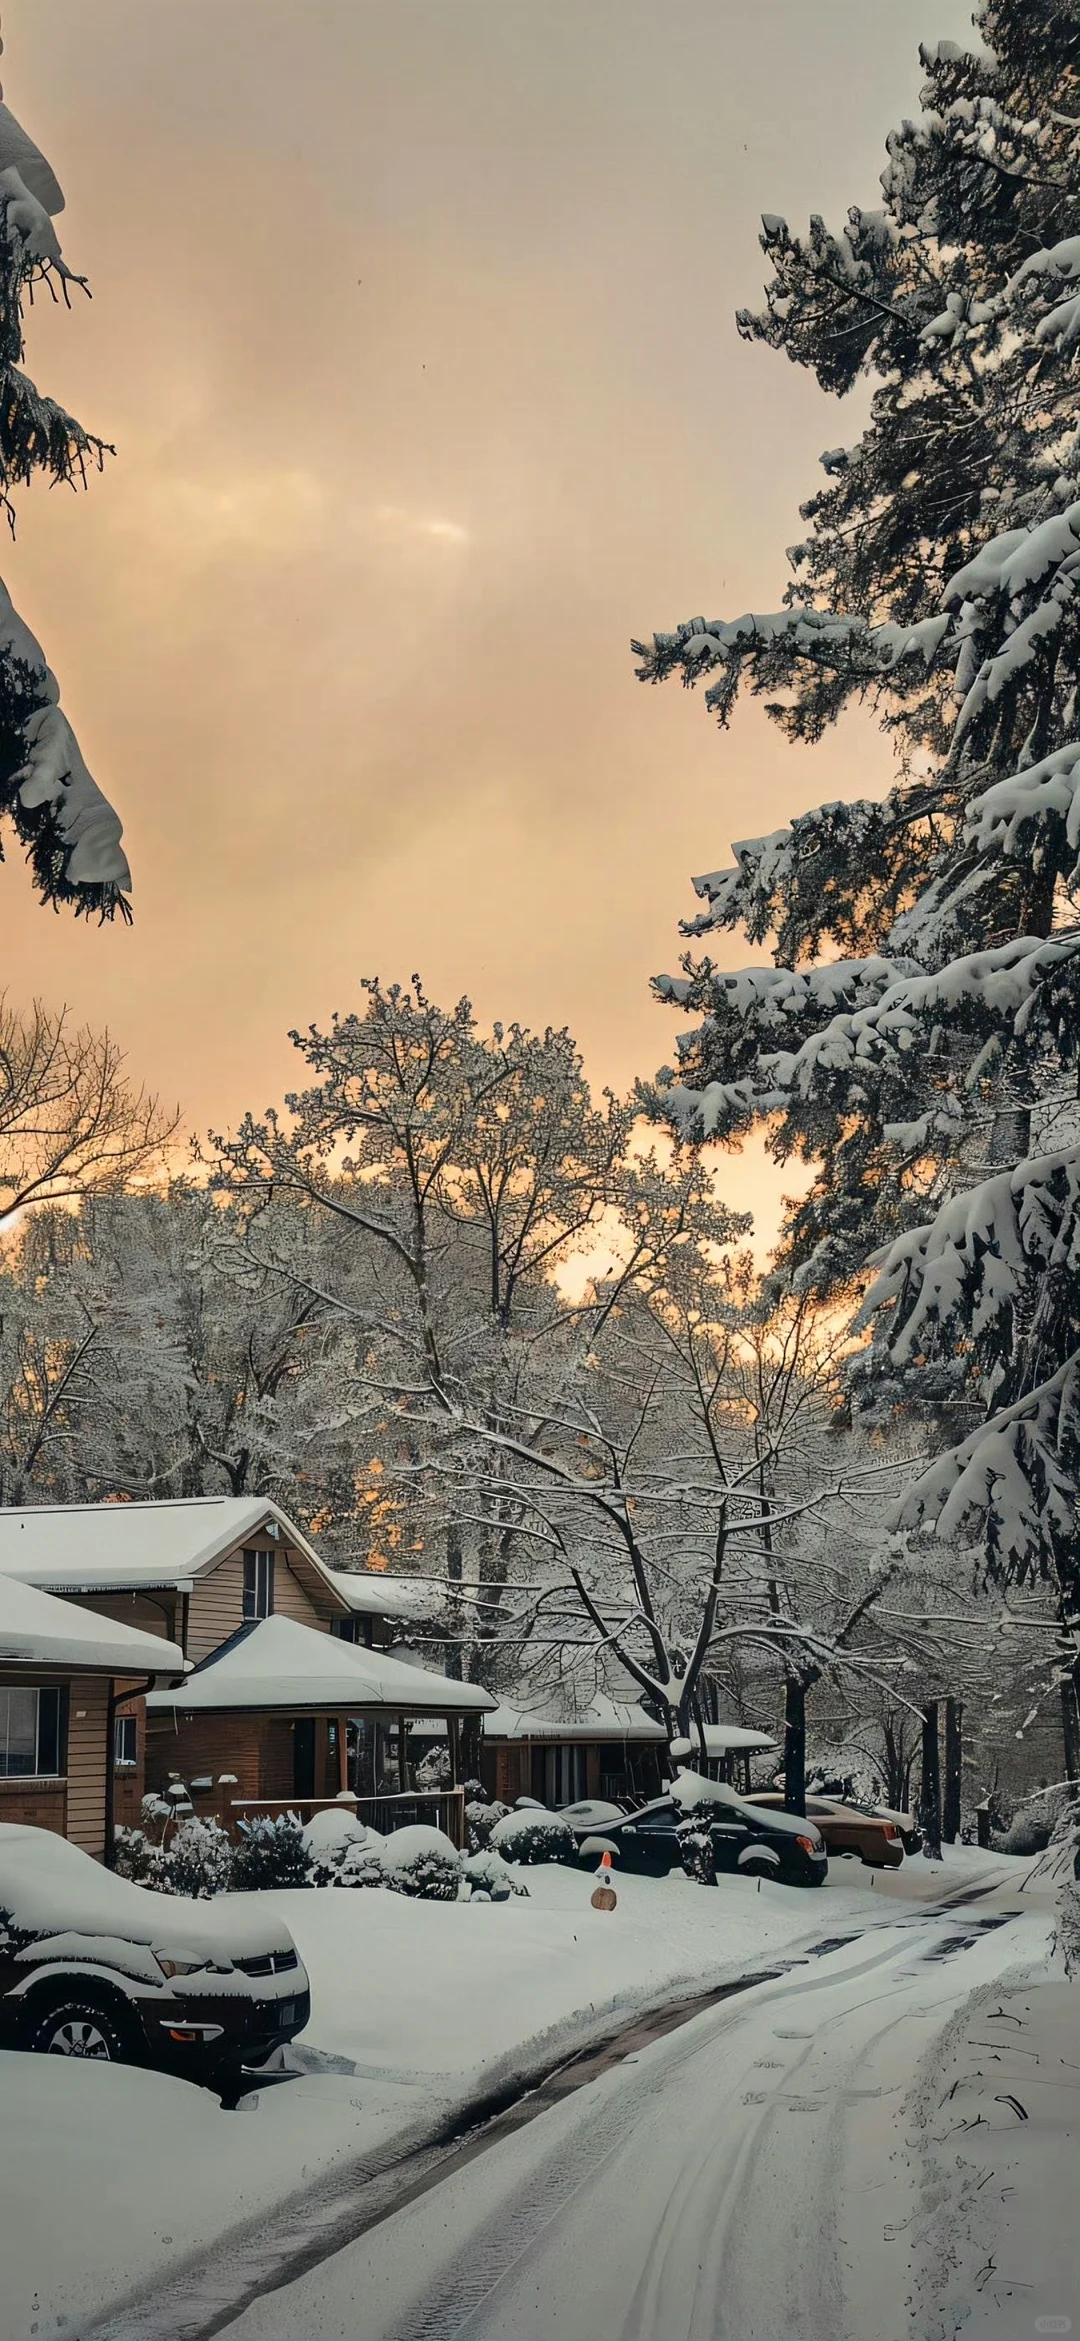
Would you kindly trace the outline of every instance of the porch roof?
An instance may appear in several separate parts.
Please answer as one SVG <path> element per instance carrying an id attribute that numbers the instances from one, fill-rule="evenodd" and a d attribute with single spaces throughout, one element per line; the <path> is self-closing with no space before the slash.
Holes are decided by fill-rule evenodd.
<path id="1" fill-rule="evenodd" d="M 704 1731 L 706 1756 L 711 1759 L 733 1752 L 768 1752 L 777 1748 L 778 1743 L 767 1734 L 727 1724 L 705 1724 Z M 693 1739 L 677 1738 L 672 1743 L 671 1754 L 678 1761 L 700 1753 L 700 1736 L 696 1727 Z"/>
<path id="2" fill-rule="evenodd" d="M 599 1692 L 586 1705 L 571 1713 L 555 1714 L 538 1709 L 520 1709 L 502 1703 L 484 1717 L 483 1729 L 486 1740 L 520 1742 L 534 1740 L 565 1744 L 636 1741 L 657 1744 L 665 1742 L 665 1728 L 635 1702 L 620 1703 Z"/>
<path id="3" fill-rule="evenodd" d="M 230 1710 L 312 1712 L 349 1715 L 377 1711 L 409 1715 L 450 1715 L 481 1712 L 495 1705 L 490 1694 L 478 1687 L 446 1678 L 306 1626 L 280 1613 L 244 1627 L 200 1664 L 176 1691 L 157 1691 L 146 1700 L 150 1711 L 176 1710 L 185 1714 Z"/>
<path id="4" fill-rule="evenodd" d="M 178 1646 L 160 1636 L 117 1623 L 9 1577 L 0 1574 L 0 1667 L 22 1666 L 123 1676 L 182 1676 L 186 1663 Z"/>

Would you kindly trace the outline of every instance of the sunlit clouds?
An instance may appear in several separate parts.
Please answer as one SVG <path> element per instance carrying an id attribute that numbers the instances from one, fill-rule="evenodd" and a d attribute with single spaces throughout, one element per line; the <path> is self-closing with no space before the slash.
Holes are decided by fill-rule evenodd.
<path id="1" fill-rule="evenodd" d="M 914 100 L 920 38 L 963 31 L 971 0 L 917 0 L 905 11 L 687 0 L 678 17 L 625 0 L 550 0 L 532 11 L 486 0 L 191 0 L 180 10 L 129 0 L 6 0 L 4 78 L 9 101 L 54 161 L 66 193 L 65 250 L 94 288 L 69 314 L 40 302 L 30 323 L 30 371 L 118 450 L 84 497 L 28 495 L 1 570 L 54 668 L 90 764 L 123 814 L 135 879 L 135 929 L 97 932 L 41 913 L 17 868 L 1 871 L 9 983 L 114 1026 L 138 1075 L 180 1100 L 197 1131 L 262 1106 L 292 1077 L 287 1030 L 353 1004 L 359 974 L 422 975 L 436 997 L 471 992 L 482 1016 L 571 1025 L 596 1080 L 623 1088 L 673 1055 L 676 1020 L 649 998 L 650 974 L 677 965 L 693 870 L 721 866 L 731 839 L 774 827 L 799 806 L 887 786 L 889 751 L 858 719 L 820 750 L 792 752 L 753 706 L 721 737 L 696 699 L 635 684 L 628 639 L 695 613 L 776 606 L 818 450 L 858 430 L 792 368 L 737 339 L 731 314 L 763 281 L 754 221 L 762 208 L 835 216 L 873 197 L 885 130 Z M 784 1176 L 731 1163 L 730 1199 L 772 1210 Z"/>

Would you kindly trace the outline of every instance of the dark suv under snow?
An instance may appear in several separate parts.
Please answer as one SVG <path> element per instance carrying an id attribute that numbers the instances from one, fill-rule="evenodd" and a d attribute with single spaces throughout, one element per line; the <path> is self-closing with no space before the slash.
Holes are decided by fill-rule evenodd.
<path id="1" fill-rule="evenodd" d="M 184 1901 L 118 1878 L 68 1842 L 39 1828 L 0 1824 L 0 2046 L 85 2058 L 151 2064 L 225 2091 L 235 2086 L 245 2066 L 258 2066 L 306 2025 L 310 2010 L 309 1981 L 288 1930 L 276 1916 L 223 1902 Z"/>

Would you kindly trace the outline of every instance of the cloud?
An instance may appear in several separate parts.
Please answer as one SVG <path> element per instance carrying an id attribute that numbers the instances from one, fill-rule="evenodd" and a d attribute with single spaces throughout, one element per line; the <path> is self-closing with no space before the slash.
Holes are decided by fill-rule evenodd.
<path id="1" fill-rule="evenodd" d="M 415 513 L 399 506 L 385 504 L 377 508 L 375 520 L 389 532 L 414 539 L 418 538 L 455 545 L 464 545 L 470 542 L 470 532 L 464 525 L 444 516 Z"/>

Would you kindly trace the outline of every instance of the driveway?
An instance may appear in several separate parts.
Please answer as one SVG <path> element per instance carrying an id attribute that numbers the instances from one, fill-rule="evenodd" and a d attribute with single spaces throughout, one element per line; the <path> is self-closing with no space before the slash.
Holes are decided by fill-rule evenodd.
<path id="1" fill-rule="evenodd" d="M 988 2033 L 985 2062 L 990 2074 L 1021 2022 L 1004 2003 L 1044 1974 L 1050 1915 L 1014 1892 L 993 1891 L 994 1865 L 971 1871 L 951 1908 L 924 1904 L 913 1864 L 900 1895 L 882 1895 L 859 1938 L 704 2013 L 676 2032 L 606 2068 L 538 2119 L 441 2174 L 416 2199 L 307 2275 L 217 2328 L 243 2341 L 447 2341 L 774 2341 L 911 2341 L 954 2330 L 933 2188 L 941 2192 L 940 2138 L 954 2127 L 946 2076 L 975 2015 Z M 995 2302 L 973 2273 L 968 2337 Z M 992 2089 L 1003 2123 L 1019 2125 L 1015 2092 Z M 978 2225 L 959 2172 L 958 2210 L 974 2243 Z M 987 2124 L 969 2110 L 954 2121 L 962 2135 Z"/>

